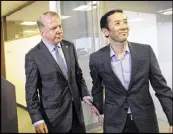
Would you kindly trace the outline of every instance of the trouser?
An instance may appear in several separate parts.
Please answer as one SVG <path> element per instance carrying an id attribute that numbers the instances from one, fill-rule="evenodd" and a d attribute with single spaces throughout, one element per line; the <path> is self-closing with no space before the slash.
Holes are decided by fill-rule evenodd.
<path id="1" fill-rule="evenodd" d="M 77 115 L 76 110 L 73 102 L 72 110 L 73 108 L 72 114 L 73 112 L 72 122 L 72 126 L 69 132 L 67 133 L 86 133 L 85 126 L 85 125 L 80 123 L 78 118 Z"/>
<path id="2" fill-rule="evenodd" d="M 129 115 L 128 113 L 126 123 L 124 129 L 122 133 L 139 133 L 139 131 L 133 119 L 133 117 L 130 113 Z"/>

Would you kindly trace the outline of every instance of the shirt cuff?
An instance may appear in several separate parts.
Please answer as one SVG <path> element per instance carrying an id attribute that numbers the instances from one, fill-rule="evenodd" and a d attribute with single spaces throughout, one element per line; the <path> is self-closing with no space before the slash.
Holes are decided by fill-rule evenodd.
<path id="1" fill-rule="evenodd" d="M 92 98 L 89 96 L 84 96 L 83 99 L 85 102 L 85 99 L 90 99 L 92 103 Z"/>
<path id="2" fill-rule="evenodd" d="M 36 126 L 42 123 L 44 123 L 44 120 L 41 120 L 36 122 L 32 125 Z"/>

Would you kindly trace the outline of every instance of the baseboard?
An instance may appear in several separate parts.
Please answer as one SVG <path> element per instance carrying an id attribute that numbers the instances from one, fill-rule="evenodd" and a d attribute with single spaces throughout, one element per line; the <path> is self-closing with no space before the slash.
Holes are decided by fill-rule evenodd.
<path id="1" fill-rule="evenodd" d="M 17 107 L 19 107 L 27 111 L 28 111 L 26 106 L 20 105 L 22 104 L 17 103 Z"/>
<path id="2" fill-rule="evenodd" d="M 94 132 L 94 128 L 95 129 L 102 127 L 101 126 L 99 122 L 95 123 L 93 123 L 86 126 L 85 127 L 87 132 L 91 132 L 91 130 L 93 130 L 92 132 Z"/>

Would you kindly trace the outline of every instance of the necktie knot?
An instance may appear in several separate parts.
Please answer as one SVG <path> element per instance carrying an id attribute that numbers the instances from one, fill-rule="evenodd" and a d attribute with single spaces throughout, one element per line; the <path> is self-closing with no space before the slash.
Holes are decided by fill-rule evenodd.
<path id="1" fill-rule="evenodd" d="M 55 45 L 54 49 L 57 50 L 60 48 L 58 45 Z"/>

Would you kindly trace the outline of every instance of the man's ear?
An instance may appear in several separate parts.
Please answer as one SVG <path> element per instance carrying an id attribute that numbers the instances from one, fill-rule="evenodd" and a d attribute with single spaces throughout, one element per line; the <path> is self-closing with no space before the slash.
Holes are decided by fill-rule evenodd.
<path id="1" fill-rule="evenodd" d="M 102 28 L 102 31 L 107 38 L 109 36 L 109 32 L 108 29 L 104 28 Z"/>
<path id="2" fill-rule="evenodd" d="M 42 30 L 40 30 L 40 33 L 43 38 L 44 36 L 44 31 Z"/>

